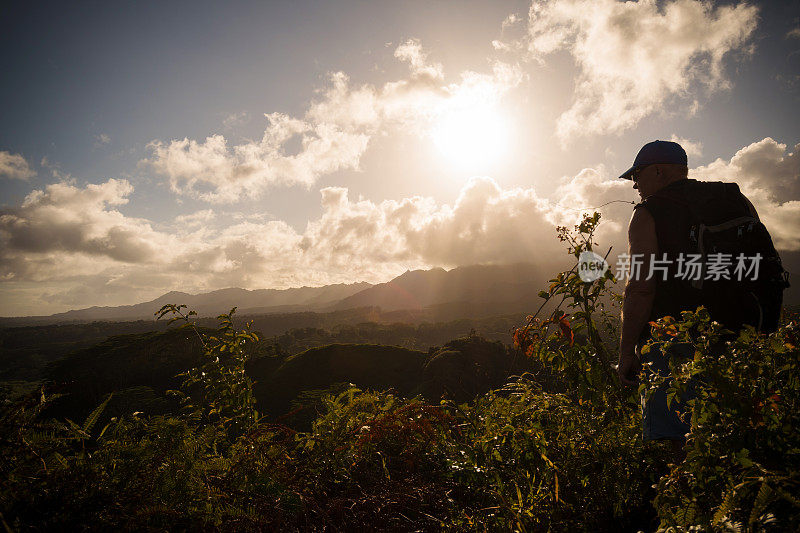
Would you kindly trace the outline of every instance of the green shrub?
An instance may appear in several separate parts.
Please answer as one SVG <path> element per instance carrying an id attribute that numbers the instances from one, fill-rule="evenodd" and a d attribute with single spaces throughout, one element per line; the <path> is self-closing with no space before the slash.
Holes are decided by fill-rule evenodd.
<path id="1" fill-rule="evenodd" d="M 659 481 L 656 503 L 663 526 L 699 526 L 706 530 L 781 531 L 800 531 L 800 384 L 800 354 L 798 350 L 798 323 L 794 319 L 771 335 L 759 334 L 749 327 L 732 340 L 723 340 L 728 336 L 719 324 L 713 321 L 705 309 L 701 308 L 694 312 L 684 312 L 679 322 L 667 317 L 654 325 L 657 336 L 653 343 L 693 342 L 696 350 L 693 359 L 688 361 L 670 361 L 672 382 L 668 390 L 668 398 L 683 394 L 691 379 L 697 383 L 697 397 L 689 402 L 691 409 L 691 433 L 688 439 L 686 459 Z M 663 381 L 652 376 L 641 388 L 654 389 Z"/>
<path id="2" fill-rule="evenodd" d="M 461 406 L 460 437 L 450 443 L 450 473 L 457 482 L 461 496 L 456 524 L 494 529 L 570 531 L 622 530 L 648 521 L 652 515 L 649 500 L 653 495 L 650 489 L 666 462 L 666 450 L 660 445 L 641 446 L 640 418 L 633 416 L 622 418 L 599 409 L 584 399 L 574 400 L 569 395 L 544 392 L 539 384 L 524 377 L 480 398 L 473 406 Z"/>

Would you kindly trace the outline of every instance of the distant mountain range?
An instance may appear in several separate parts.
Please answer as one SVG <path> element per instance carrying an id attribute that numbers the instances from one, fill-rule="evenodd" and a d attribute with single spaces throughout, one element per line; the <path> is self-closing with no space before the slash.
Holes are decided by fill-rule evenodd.
<path id="1" fill-rule="evenodd" d="M 249 290 L 237 288 L 229 288 L 195 295 L 174 291 L 148 302 L 114 307 L 93 307 L 46 316 L 28 317 L 0 318 L 0 326 L 12 326 L 74 322 L 151 320 L 157 310 L 166 304 L 185 304 L 201 316 L 215 316 L 237 307 L 237 315 L 257 315 L 278 313 L 325 312 L 368 307 L 379 307 L 383 312 L 404 310 L 417 311 L 425 309 L 447 308 L 449 316 L 480 316 L 490 311 L 511 312 L 529 308 L 536 295 L 545 285 L 552 272 L 532 264 L 523 263 L 511 265 L 481 265 L 460 267 L 447 271 L 441 268 L 409 271 L 385 283 L 374 285 L 365 282 L 279 290 L 273 289 Z"/>
<path id="2" fill-rule="evenodd" d="M 167 293 L 151 301 L 132 305 L 109 307 L 94 307 L 78 310 L 73 310 L 44 317 L 56 322 L 152 319 L 155 312 L 166 304 L 186 304 L 188 309 L 196 311 L 199 316 L 215 316 L 229 311 L 234 307 L 238 307 L 237 314 L 253 314 L 317 310 L 333 305 L 342 299 L 372 286 L 368 283 L 363 283 L 329 285 L 321 287 L 305 287 L 280 290 L 272 289 L 249 290 L 238 288 L 229 288 L 194 295 L 177 291 Z"/>
<path id="3" fill-rule="evenodd" d="M 511 265 L 481 265 L 460 267 L 447 271 L 440 269 L 408 271 L 388 282 L 370 287 L 344 298 L 333 306 L 335 310 L 372 306 L 380 307 L 383 311 L 414 310 L 449 304 L 480 304 L 513 302 L 522 299 L 535 298 L 551 274 L 532 264 L 522 263 Z"/>

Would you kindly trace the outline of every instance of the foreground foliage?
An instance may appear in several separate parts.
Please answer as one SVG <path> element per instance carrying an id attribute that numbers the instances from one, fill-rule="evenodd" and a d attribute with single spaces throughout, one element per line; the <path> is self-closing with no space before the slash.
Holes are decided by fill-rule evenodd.
<path id="1" fill-rule="evenodd" d="M 677 342 L 693 342 L 696 352 L 690 361 L 670 360 L 672 379 L 667 398 L 684 393 L 695 381 L 696 399 L 689 400 L 692 430 L 687 443 L 687 458 L 659 482 L 656 502 L 663 524 L 678 526 L 698 524 L 707 529 L 800 531 L 800 391 L 799 324 L 796 317 L 774 334 L 767 336 L 748 329 L 732 340 L 724 341 L 726 331 L 702 308 L 695 313 L 685 311 L 680 322 L 667 318 L 653 325 L 659 344 L 668 345 Z M 641 388 L 654 387 L 661 381 L 651 375 Z"/>
<path id="2" fill-rule="evenodd" d="M 544 392 L 536 382 L 524 377 L 468 405 L 445 402 L 436 406 L 386 393 L 365 392 L 354 388 L 322 400 L 322 412 L 309 432 L 299 433 L 278 424 L 260 424 L 233 440 L 223 425 L 206 423 L 200 418 L 127 415 L 99 429 L 96 414 L 84 424 L 36 423 L 37 403 L 4 420 L 3 515 L 12 527 L 63 528 L 217 528 L 226 529 L 355 527 L 437 528 L 442 525 L 472 528 L 554 529 L 611 528 L 625 520 L 633 527 L 649 514 L 648 489 L 656 480 L 658 449 L 648 450 L 640 445 L 636 421 L 616 421 L 605 416 L 586 402 L 576 402 L 564 395 Z"/>
<path id="3" fill-rule="evenodd" d="M 646 372 L 639 391 L 621 388 L 608 364 L 614 353 L 602 343 L 603 294 L 613 275 L 586 285 L 570 271 L 557 275 L 543 295 L 548 319 L 533 315 L 513 334 L 518 356 L 537 363 L 533 372 L 511 377 L 504 386 L 462 404 L 451 399 L 432 403 L 386 391 L 365 391 L 349 385 L 314 397 L 315 414 L 304 432 L 257 413 L 245 365 L 257 337 L 246 328 L 236 329 L 232 312 L 221 316 L 217 333 L 197 334 L 204 353 L 198 365 L 183 375 L 183 387 L 175 393 L 184 408 L 177 414 L 157 415 L 133 411 L 108 419 L 109 396 L 81 422 L 42 416 L 53 399 L 46 387 L 16 403 L 6 402 L 0 414 L 0 519 L 7 530 L 28 529 L 337 530 L 386 529 L 413 530 L 619 531 L 662 530 L 726 531 L 795 530 L 800 529 L 800 473 L 798 321 L 791 316 L 777 333 L 766 336 L 748 330 L 731 340 L 703 309 L 654 323 L 654 343 L 693 342 L 697 349 L 692 361 L 671 361 L 670 397 L 677 398 L 694 382 L 698 394 L 689 403 L 692 426 L 685 459 L 676 461 L 666 443 L 642 443 L 638 393 L 650 394 L 663 381 Z M 562 234 L 575 254 L 591 249 L 597 216 Z M 191 315 L 176 305 L 161 310 L 185 321 L 191 333 Z"/>

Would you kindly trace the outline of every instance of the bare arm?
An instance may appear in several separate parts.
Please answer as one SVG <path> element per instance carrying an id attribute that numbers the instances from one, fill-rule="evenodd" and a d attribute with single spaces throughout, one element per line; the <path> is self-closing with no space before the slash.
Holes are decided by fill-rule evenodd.
<path id="1" fill-rule="evenodd" d="M 655 297 L 656 287 L 656 278 L 647 279 L 650 266 L 650 258 L 656 255 L 658 250 L 655 222 L 647 209 L 635 209 L 630 222 L 628 234 L 629 242 L 629 254 L 632 258 L 637 257 L 641 258 L 641 269 L 636 277 L 632 271 L 625 286 L 622 314 L 622 329 L 620 343 L 620 356 L 618 373 L 622 382 L 630 385 L 634 384 L 638 361 L 635 351 L 637 341 L 643 329 L 647 326 Z"/>

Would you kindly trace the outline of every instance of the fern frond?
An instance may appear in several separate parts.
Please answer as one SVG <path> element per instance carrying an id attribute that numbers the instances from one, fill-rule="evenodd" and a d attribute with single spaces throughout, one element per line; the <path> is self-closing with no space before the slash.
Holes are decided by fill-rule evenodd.
<path id="1" fill-rule="evenodd" d="M 65 458 L 61 454 L 57 452 L 53 452 L 52 456 L 53 455 L 63 467 L 68 468 L 68 464 Z"/>
<path id="2" fill-rule="evenodd" d="M 87 418 L 83 424 L 82 429 L 85 433 L 89 433 L 94 425 L 95 425 L 100 415 L 108 404 L 113 395 L 112 391 L 106 398 Z"/>
<path id="3" fill-rule="evenodd" d="M 76 423 L 70 419 L 66 419 L 66 422 L 70 425 L 64 428 L 70 431 L 75 438 L 81 439 L 85 439 L 91 436 L 85 431 Z"/>
<path id="4" fill-rule="evenodd" d="M 724 521 L 731 510 L 733 505 L 735 501 L 736 491 L 731 489 L 725 496 L 722 503 L 719 508 L 715 513 L 712 520 L 712 524 L 717 525 L 721 524 Z"/>
<path id="5" fill-rule="evenodd" d="M 753 508 L 752 508 L 748 522 L 751 526 L 755 524 L 771 501 L 771 497 L 774 492 L 767 482 L 763 482 L 755 499 Z"/>

